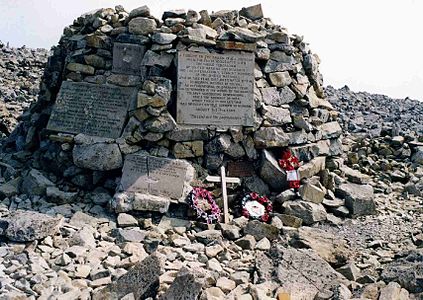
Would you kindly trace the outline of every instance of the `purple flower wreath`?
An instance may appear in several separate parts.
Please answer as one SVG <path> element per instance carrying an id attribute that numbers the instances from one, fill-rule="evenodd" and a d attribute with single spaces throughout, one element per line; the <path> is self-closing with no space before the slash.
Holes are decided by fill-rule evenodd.
<path id="1" fill-rule="evenodd" d="M 273 210 L 273 206 L 270 200 L 265 196 L 261 196 L 257 193 L 256 192 L 252 192 L 244 196 L 241 202 L 242 208 L 242 215 L 247 218 L 256 219 L 258 219 L 264 222 L 268 222 L 270 219 L 270 214 Z M 257 202 L 264 207 L 264 212 L 262 215 L 258 216 L 252 216 L 246 205 L 251 201 L 255 201 Z"/>
<path id="2" fill-rule="evenodd" d="M 219 207 L 216 203 L 211 193 L 205 189 L 199 187 L 195 187 L 191 192 L 189 199 L 189 203 L 192 209 L 196 211 L 197 218 L 205 220 L 209 225 L 214 221 L 218 221 L 221 215 L 221 211 Z M 209 210 L 204 210 L 200 207 L 200 203 L 199 203 L 201 199 L 206 200 L 211 207 Z"/>

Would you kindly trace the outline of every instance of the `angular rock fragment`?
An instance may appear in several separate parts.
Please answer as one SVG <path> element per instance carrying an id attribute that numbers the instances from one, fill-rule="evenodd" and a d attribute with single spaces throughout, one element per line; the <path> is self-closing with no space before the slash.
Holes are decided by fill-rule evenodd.
<path id="1" fill-rule="evenodd" d="M 145 299 L 149 297 L 153 297 L 156 295 L 159 284 L 159 278 L 163 271 L 163 259 L 156 253 L 150 255 L 130 269 L 129 271 L 114 282 L 102 289 L 96 292 L 93 296 L 93 300 L 114 299 L 119 299 L 132 292 L 135 298 L 136 299 Z"/>
<path id="2" fill-rule="evenodd" d="M 369 185 L 360 185 L 352 183 L 346 183 L 340 185 L 336 190 L 336 194 L 345 200 L 345 204 L 348 208 L 353 216 L 357 216 L 368 215 L 376 213 L 376 206 L 374 200 L 374 196 L 373 187 Z"/>

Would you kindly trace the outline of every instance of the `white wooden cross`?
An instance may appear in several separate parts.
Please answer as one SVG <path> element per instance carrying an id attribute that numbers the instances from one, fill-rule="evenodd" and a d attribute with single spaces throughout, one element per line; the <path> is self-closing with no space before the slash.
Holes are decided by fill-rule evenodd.
<path id="1" fill-rule="evenodd" d="M 219 176 L 210 176 L 210 175 L 206 177 L 206 180 L 210 182 L 220 182 L 222 187 L 222 192 L 224 208 L 224 223 L 229 223 L 228 202 L 226 184 L 229 183 L 238 183 L 238 185 L 241 181 L 240 178 L 232 177 L 226 177 L 226 171 L 224 166 L 221 166 L 221 175 Z"/>

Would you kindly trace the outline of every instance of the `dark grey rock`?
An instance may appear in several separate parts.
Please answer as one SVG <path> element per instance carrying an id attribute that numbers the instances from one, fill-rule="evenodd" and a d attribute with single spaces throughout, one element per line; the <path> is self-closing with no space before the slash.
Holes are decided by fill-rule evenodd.
<path id="1" fill-rule="evenodd" d="M 31 195 L 44 195 L 46 192 L 47 187 L 51 187 L 55 184 L 52 182 L 47 178 L 39 171 L 35 169 L 31 169 L 27 175 L 24 178 L 21 185 L 21 191 L 26 194 Z"/>
<path id="2" fill-rule="evenodd" d="M 271 152 L 267 151 L 268 150 L 263 150 L 260 163 L 259 172 L 260 178 L 265 181 L 265 183 L 269 185 L 271 189 L 279 192 L 283 190 L 286 186 L 286 175 L 285 171 L 280 168 L 276 159 Z"/>
<path id="3" fill-rule="evenodd" d="M 174 281 L 167 290 L 159 299 L 162 300 L 197 300 L 200 293 L 204 282 L 199 277 L 197 273 L 189 270 L 183 267 L 178 273 Z"/>
<path id="4" fill-rule="evenodd" d="M 254 236 L 257 241 L 258 241 L 266 237 L 266 238 L 270 240 L 274 240 L 278 239 L 279 235 L 279 229 L 276 227 L 272 225 L 256 220 L 251 220 L 244 229 L 244 234 L 250 235 Z"/>
<path id="5" fill-rule="evenodd" d="M 163 259 L 159 255 L 154 253 L 149 256 L 130 269 L 129 271 L 114 282 L 102 289 L 96 292 L 93 296 L 93 300 L 112 299 L 119 299 L 128 294 L 133 293 L 135 299 L 145 299 L 149 297 L 153 297 L 156 295 L 159 284 L 159 277 L 162 273 L 164 264 Z"/>
<path id="6" fill-rule="evenodd" d="M 386 282 L 394 281 L 400 284 L 403 288 L 407 289 L 410 293 L 423 293 L 423 249 L 420 249 L 411 251 L 405 258 L 399 259 L 393 262 L 389 263 L 385 265 L 381 275 L 382 280 Z"/>

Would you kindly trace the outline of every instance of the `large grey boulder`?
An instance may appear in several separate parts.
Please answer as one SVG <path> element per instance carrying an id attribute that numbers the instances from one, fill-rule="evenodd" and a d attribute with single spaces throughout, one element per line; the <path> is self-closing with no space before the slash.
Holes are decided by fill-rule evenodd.
<path id="1" fill-rule="evenodd" d="M 121 168 L 123 165 L 122 155 L 118 145 L 114 143 L 109 139 L 89 137 L 81 134 L 75 137 L 75 142 L 76 144 L 73 149 L 73 161 L 77 167 L 100 171 L 106 171 Z"/>
<path id="2" fill-rule="evenodd" d="M 274 240 L 278 238 L 279 234 L 279 229 L 273 225 L 267 224 L 257 220 L 252 220 L 254 221 L 250 221 L 244 229 L 244 234 L 254 236 L 257 241 L 266 238 L 270 240 Z"/>
<path id="3" fill-rule="evenodd" d="M 136 17 L 130 21 L 128 25 L 129 27 L 129 32 L 131 33 L 143 35 L 148 35 L 149 33 L 153 33 L 156 28 L 156 21 L 153 19 L 142 17 Z"/>
<path id="4" fill-rule="evenodd" d="M 263 150 L 261 157 L 259 172 L 260 178 L 264 180 L 266 184 L 267 184 L 274 190 L 279 192 L 283 190 L 286 186 L 286 175 L 285 171 L 280 168 L 276 159 L 271 152 L 267 150 Z"/>
<path id="5" fill-rule="evenodd" d="M 299 192 L 300 195 L 303 200 L 312 202 L 317 204 L 322 203 L 323 200 L 325 196 L 326 191 L 320 183 L 320 182 L 314 184 L 310 182 L 306 183 L 300 187 Z"/>
<path id="6" fill-rule="evenodd" d="M 145 299 L 149 297 L 153 297 L 156 295 L 159 284 L 159 278 L 163 271 L 164 260 L 157 254 L 153 253 L 133 267 L 128 272 L 112 283 L 97 292 L 93 296 L 93 300 L 112 299 L 120 299 L 126 295 L 133 293 L 135 299 Z"/>
<path id="7" fill-rule="evenodd" d="M 281 128 L 279 127 L 261 127 L 254 135 L 254 142 L 256 147 L 259 148 L 284 147 L 289 145 L 290 136 Z"/>
<path id="8" fill-rule="evenodd" d="M 346 183 L 340 185 L 336 190 L 336 195 L 337 195 L 345 200 L 345 204 L 350 211 L 351 215 L 356 216 L 370 215 L 376 213 L 376 206 L 374 200 L 374 191 L 372 186 L 368 185 L 362 185 L 351 183 Z"/>
<path id="9" fill-rule="evenodd" d="M 10 240 L 17 242 L 29 242 L 42 239 L 48 236 L 56 234 L 62 221 L 62 218 L 54 218 L 45 214 L 32 211 L 23 211 L 19 210 L 10 214 L 8 217 L 0 219 L 0 235 L 6 236 Z"/>
<path id="10" fill-rule="evenodd" d="M 313 224 L 317 222 L 326 220 L 327 214 L 325 209 L 322 204 L 318 204 L 306 201 L 285 201 L 282 206 L 285 208 L 284 214 L 292 215 L 301 219 L 305 225 L 309 225 Z"/>

